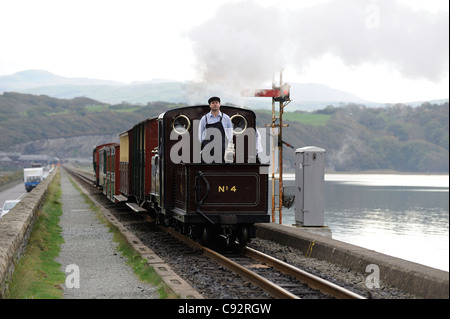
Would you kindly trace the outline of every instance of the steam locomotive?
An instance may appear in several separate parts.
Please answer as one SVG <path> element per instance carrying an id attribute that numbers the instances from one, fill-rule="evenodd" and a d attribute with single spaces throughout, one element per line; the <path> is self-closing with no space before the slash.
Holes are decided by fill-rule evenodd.
<path id="1" fill-rule="evenodd" d="M 236 243 L 244 246 L 249 239 L 255 237 L 255 223 L 270 222 L 268 211 L 268 164 L 260 163 L 256 151 L 256 116 L 252 110 L 222 105 L 220 111 L 230 116 L 233 128 L 233 141 L 230 140 L 223 158 L 212 160 L 203 154 L 198 137 L 198 124 L 202 116 L 211 111 L 208 105 L 200 105 L 173 109 L 161 114 L 157 117 L 147 119 L 137 124 L 129 130 L 119 134 L 120 143 L 110 143 L 96 146 L 93 151 L 93 164 L 96 176 L 96 184 L 103 189 L 103 193 L 113 202 L 124 202 L 135 211 L 152 215 L 159 223 L 175 228 L 180 232 L 204 243 L 210 243 L 222 238 L 227 244 Z"/>

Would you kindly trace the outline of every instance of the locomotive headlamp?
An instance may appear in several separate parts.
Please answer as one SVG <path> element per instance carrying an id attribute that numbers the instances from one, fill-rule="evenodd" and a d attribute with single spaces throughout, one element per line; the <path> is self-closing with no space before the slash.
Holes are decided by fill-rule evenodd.
<path id="1" fill-rule="evenodd" d="M 189 131 L 191 125 L 191 121 L 190 120 L 186 115 L 180 114 L 173 119 L 172 123 L 172 127 L 173 129 L 176 133 L 181 135 L 184 134 Z"/>
<path id="2" fill-rule="evenodd" d="M 237 135 L 241 134 L 246 130 L 247 126 L 247 121 L 245 117 L 239 114 L 234 114 L 236 115 L 231 116 L 231 120 L 233 127 L 233 133 Z"/>

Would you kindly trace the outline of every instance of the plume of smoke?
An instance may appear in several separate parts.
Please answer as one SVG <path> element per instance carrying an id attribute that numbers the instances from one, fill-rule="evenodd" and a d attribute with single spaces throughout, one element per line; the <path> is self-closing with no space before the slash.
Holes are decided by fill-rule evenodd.
<path id="1" fill-rule="evenodd" d="M 282 53 L 283 43 L 286 39 L 285 35 L 286 29 L 281 12 L 275 8 L 265 8 L 251 1 L 236 3 L 223 4 L 217 12 L 216 16 L 186 34 L 193 42 L 193 49 L 197 59 L 196 68 L 202 80 L 208 83 L 224 86 L 237 93 L 244 87 L 255 87 L 271 79 L 274 72 L 280 71 L 286 64 L 285 57 Z"/>
<path id="2" fill-rule="evenodd" d="M 392 0 L 334 0 L 320 5 L 284 12 L 274 7 L 264 7 L 252 1 L 223 4 L 211 19 L 186 33 L 193 43 L 193 48 L 197 61 L 196 68 L 201 79 L 208 84 L 224 86 L 235 91 L 250 87 L 256 88 L 260 85 L 272 79 L 273 74 L 284 68 L 291 67 L 301 72 L 313 60 L 328 54 L 338 57 L 351 68 L 367 63 L 384 64 L 410 78 L 421 78 L 437 81 L 448 74 L 449 42 L 449 17 L 448 12 L 431 13 L 415 10 Z"/>

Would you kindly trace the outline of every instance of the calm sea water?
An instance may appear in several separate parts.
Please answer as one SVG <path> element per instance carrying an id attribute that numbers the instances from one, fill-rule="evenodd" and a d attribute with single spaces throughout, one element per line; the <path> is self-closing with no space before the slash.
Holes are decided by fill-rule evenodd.
<path id="1" fill-rule="evenodd" d="M 405 175 L 383 174 L 325 174 L 325 225 L 332 229 L 332 238 L 338 240 L 377 251 L 386 254 L 447 271 L 449 270 L 449 175 Z M 295 211 L 293 207 L 289 209 L 283 208 L 282 224 L 295 224 Z M 282 180 L 285 186 L 294 185 L 295 175 L 285 175 Z"/>

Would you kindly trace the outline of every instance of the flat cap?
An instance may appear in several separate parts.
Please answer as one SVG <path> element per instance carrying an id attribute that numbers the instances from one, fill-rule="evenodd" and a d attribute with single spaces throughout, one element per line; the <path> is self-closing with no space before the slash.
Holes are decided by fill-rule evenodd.
<path id="1" fill-rule="evenodd" d="M 218 101 L 220 104 L 221 101 L 219 97 L 214 97 L 216 96 L 209 98 L 208 103 L 209 104 L 214 101 Z"/>

